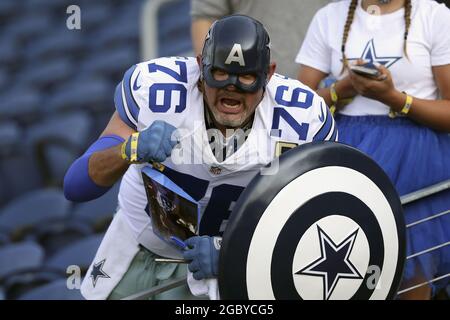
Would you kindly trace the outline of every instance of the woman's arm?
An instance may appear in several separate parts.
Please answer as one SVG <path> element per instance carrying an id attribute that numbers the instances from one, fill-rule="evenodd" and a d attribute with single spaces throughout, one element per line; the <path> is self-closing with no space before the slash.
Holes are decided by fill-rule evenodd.
<path id="1" fill-rule="evenodd" d="M 441 99 L 435 100 L 429 100 L 413 97 L 413 101 L 409 112 L 407 116 L 419 123 L 439 131 L 450 132 L 450 64 L 446 65 L 432 67 L 432 69 L 437 86 L 441 94 Z M 353 72 L 349 74 L 354 87 L 360 94 L 369 98 L 377 100 L 385 104 L 397 112 L 400 112 L 405 104 L 406 99 L 406 95 L 395 88 L 393 84 L 390 72 L 383 66 L 378 67 L 382 74 L 379 78 L 374 80 L 358 75 Z"/>
<path id="2" fill-rule="evenodd" d="M 330 88 L 326 88 L 318 89 L 319 84 L 321 80 L 325 78 L 327 74 L 321 71 L 311 67 L 304 65 L 300 65 L 298 76 L 298 80 L 309 87 L 317 92 L 325 101 L 328 106 L 330 106 L 333 104 L 331 99 Z M 339 100 L 350 98 L 354 97 L 357 93 L 354 89 L 348 76 L 347 76 L 342 79 L 337 81 L 336 80 L 335 89 Z"/>
<path id="3" fill-rule="evenodd" d="M 414 98 L 408 116 L 412 119 L 424 125 L 440 131 L 450 132 L 450 64 L 448 65 L 432 67 L 432 69 L 436 83 L 441 95 L 441 99 L 437 100 L 429 100 Z M 402 93 L 395 90 L 392 94 L 386 97 L 385 102 L 397 111 L 402 108 L 405 103 L 405 95 Z"/>

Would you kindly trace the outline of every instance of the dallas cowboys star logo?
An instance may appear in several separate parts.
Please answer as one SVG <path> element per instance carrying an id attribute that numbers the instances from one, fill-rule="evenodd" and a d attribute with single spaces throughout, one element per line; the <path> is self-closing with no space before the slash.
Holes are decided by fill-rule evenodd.
<path id="1" fill-rule="evenodd" d="M 344 239 L 341 243 L 337 244 L 317 225 L 320 244 L 321 256 L 306 267 L 295 273 L 299 275 L 318 276 L 323 277 L 324 291 L 324 300 L 328 300 L 336 287 L 336 286 L 340 279 L 364 279 L 349 259 L 359 228 L 357 229 Z"/>
<path id="2" fill-rule="evenodd" d="M 90 276 L 92 278 L 93 286 L 94 288 L 98 279 L 99 278 L 110 278 L 110 276 L 105 273 L 102 269 L 106 260 L 107 259 L 103 259 L 103 260 L 97 263 L 95 263 L 92 269 Z"/>
<path id="3" fill-rule="evenodd" d="M 377 56 L 375 49 L 374 40 L 372 39 L 367 43 L 365 48 L 361 56 L 362 57 L 354 58 L 348 58 L 349 61 L 361 59 L 366 60 L 372 63 L 376 62 L 388 68 L 400 59 L 403 57 L 385 57 Z"/>

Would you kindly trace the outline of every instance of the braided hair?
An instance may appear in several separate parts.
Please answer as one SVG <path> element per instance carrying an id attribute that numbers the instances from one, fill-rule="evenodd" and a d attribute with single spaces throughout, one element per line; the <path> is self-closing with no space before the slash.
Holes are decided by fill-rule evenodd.
<path id="1" fill-rule="evenodd" d="M 341 75 L 344 71 L 346 66 L 348 66 L 348 62 L 347 58 L 345 54 L 345 48 L 351 26 L 353 22 L 355 12 L 358 4 L 358 0 L 352 0 L 349 7 L 348 11 L 342 39 L 341 52 L 342 54 L 343 66 L 341 71 Z M 411 13 L 412 9 L 411 0 L 405 0 L 405 15 L 404 13 L 405 24 L 403 51 L 406 57 L 408 58 L 407 49 L 407 38 L 409 33 L 409 29 L 411 24 Z"/>

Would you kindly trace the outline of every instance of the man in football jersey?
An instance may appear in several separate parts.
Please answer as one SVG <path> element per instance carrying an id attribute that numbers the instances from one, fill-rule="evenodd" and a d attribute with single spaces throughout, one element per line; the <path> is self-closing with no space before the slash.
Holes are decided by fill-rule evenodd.
<path id="1" fill-rule="evenodd" d="M 117 299 L 152 287 L 186 274 L 186 265 L 156 262 L 155 258 L 184 258 L 190 261 L 188 268 L 195 280 L 215 278 L 218 274 L 218 237 L 222 235 L 229 215 L 240 194 L 254 176 L 267 164 L 276 158 L 276 152 L 280 144 L 294 146 L 316 140 L 337 140 L 337 131 L 333 119 L 321 97 L 299 81 L 274 74 L 276 64 L 270 62 L 270 39 L 262 24 L 248 16 L 234 15 L 219 20 L 213 24 L 205 40 L 203 51 L 197 58 L 175 57 L 161 58 L 137 64 L 129 69 L 117 87 L 114 96 L 116 111 L 98 140 L 71 167 L 65 176 L 64 189 L 67 198 L 73 201 L 87 201 L 100 196 L 122 177 L 118 210 L 100 246 L 83 282 L 82 293 L 88 299 Z M 160 239 L 152 229 L 151 216 L 143 184 L 142 169 L 151 164 L 199 203 L 201 210 L 201 218 L 197 236 L 186 239 L 186 251 Z M 161 294 L 158 298 L 186 298 L 186 286 Z"/>

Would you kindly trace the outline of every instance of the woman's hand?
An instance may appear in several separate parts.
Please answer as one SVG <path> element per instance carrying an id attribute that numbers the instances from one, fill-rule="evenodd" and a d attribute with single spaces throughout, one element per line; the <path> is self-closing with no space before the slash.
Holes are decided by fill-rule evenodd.
<path id="1" fill-rule="evenodd" d="M 377 100 L 383 103 L 386 103 L 392 95 L 396 93 L 395 87 L 393 83 L 391 74 L 388 69 L 381 65 L 376 67 L 380 72 L 379 76 L 371 78 L 356 74 L 354 71 L 349 70 L 349 74 L 350 80 L 354 89 L 361 95 L 371 99 Z"/>

